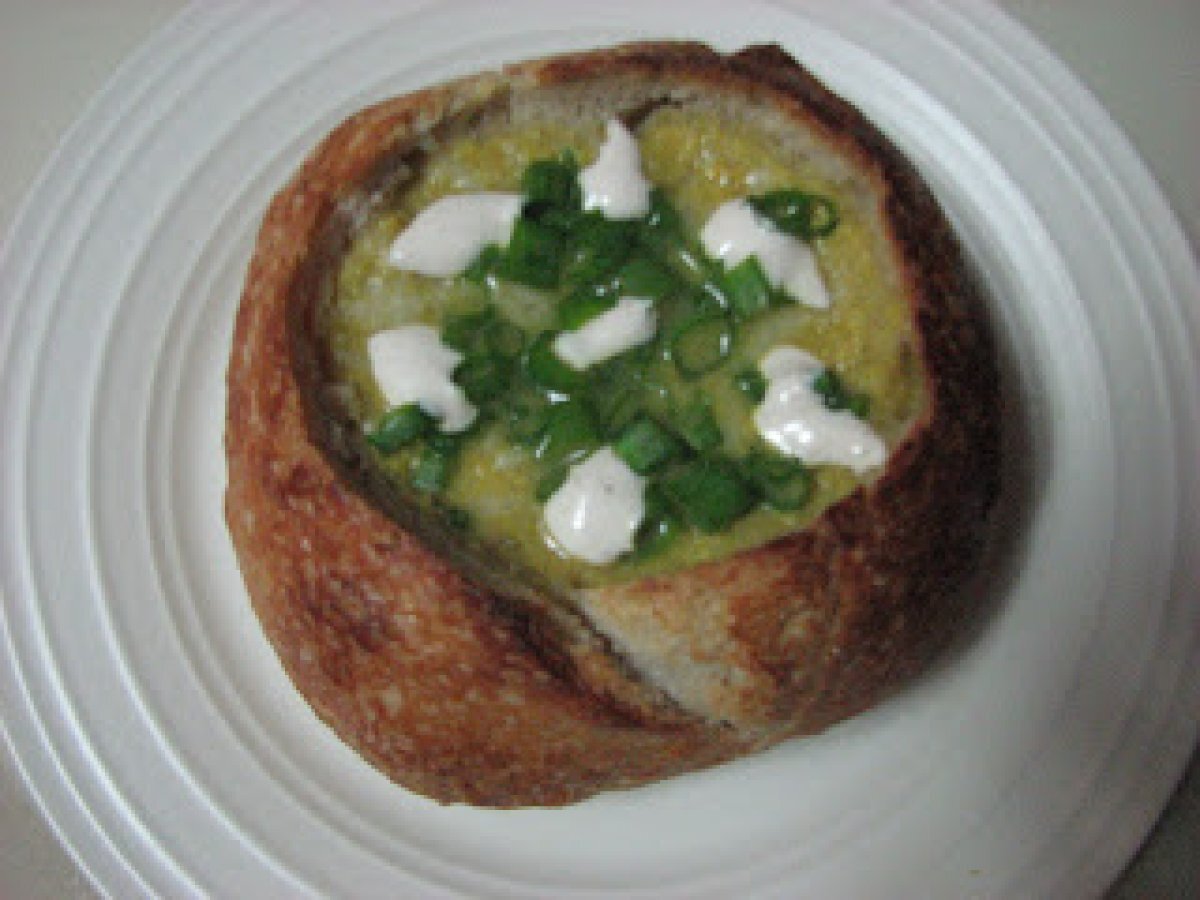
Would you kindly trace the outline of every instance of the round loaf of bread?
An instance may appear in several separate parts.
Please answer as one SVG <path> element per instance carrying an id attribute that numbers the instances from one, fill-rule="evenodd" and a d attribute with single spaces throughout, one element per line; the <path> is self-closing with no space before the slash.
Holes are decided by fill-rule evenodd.
<path id="1" fill-rule="evenodd" d="M 266 211 L 240 303 L 228 373 L 226 518 L 254 609 L 291 679 L 322 720 L 372 764 L 401 785 L 440 801 L 496 806 L 556 805 L 710 766 L 831 725 L 876 704 L 923 671 L 979 605 L 963 588 L 980 557 L 999 477 L 998 376 L 983 309 L 947 220 L 916 171 L 877 129 L 779 48 L 763 45 L 727 55 L 693 43 L 646 42 L 526 62 L 382 102 L 351 117 L 320 143 Z M 451 518 L 414 501 L 376 463 L 332 362 L 326 312 L 354 238 L 381 204 L 393 201 L 445 146 L 501 122 L 639 123 L 663 108 L 698 111 L 768 134 L 771 144 L 842 186 L 879 246 L 887 280 L 901 299 L 921 400 L 889 441 L 886 463 L 794 531 L 693 564 L 566 588 L 459 528 Z"/>

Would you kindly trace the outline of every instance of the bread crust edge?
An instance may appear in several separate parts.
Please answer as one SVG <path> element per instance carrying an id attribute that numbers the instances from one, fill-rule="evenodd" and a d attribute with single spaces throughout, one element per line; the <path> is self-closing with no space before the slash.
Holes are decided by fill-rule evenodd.
<path id="1" fill-rule="evenodd" d="M 971 608 L 957 592 L 982 547 L 986 514 L 998 491 L 999 447 L 994 357 L 981 304 L 945 217 L 915 170 L 874 127 L 778 48 L 758 46 L 727 57 L 695 43 L 650 42 L 529 62 L 383 102 L 352 116 L 325 139 L 272 202 L 264 218 L 238 313 L 228 375 L 226 517 L 254 610 L 292 681 L 322 719 L 389 778 L 435 800 L 497 806 L 556 805 L 713 765 L 797 734 L 814 732 L 877 703 L 927 666 Z M 753 676 L 750 688 L 719 700 L 736 725 L 686 714 L 644 689 L 601 642 L 561 645 L 562 629 L 547 625 L 536 608 L 524 620 L 389 517 L 350 483 L 313 432 L 311 403 L 296 339 L 333 248 L 322 248 L 330 218 L 347 215 L 347 200 L 381 178 L 424 129 L 520 87 L 610 78 L 620 75 L 766 92 L 878 180 L 896 256 L 908 285 L 930 403 L 925 417 L 893 453 L 882 477 L 831 507 L 806 531 L 668 579 L 649 579 L 614 592 L 610 600 L 636 605 L 681 604 L 700 585 L 726 585 L 730 657 Z"/>

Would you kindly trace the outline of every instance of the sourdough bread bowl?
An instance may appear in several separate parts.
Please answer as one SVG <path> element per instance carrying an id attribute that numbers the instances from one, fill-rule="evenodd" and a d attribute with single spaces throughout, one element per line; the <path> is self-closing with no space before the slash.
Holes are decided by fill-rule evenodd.
<path id="1" fill-rule="evenodd" d="M 975 605 L 962 589 L 981 553 L 999 472 L 997 373 L 983 311 L 946 218 L 914 169 L 875 127 L 777 47 L 761 46 L 726 55 L 694 43 L 646 42 L 526 62 L 379 103 L 351 117 L 321 142 L 266 212 L 247 277 L 228 372 L 226 517 L 255 612 L 297 689 L 337 734 L 391 779 L 434 800 L 493 806 L 556 805 L 710 766 L 828 726 L 876 704 L 920 673 L 958 632 Z M 376 305 L 415 296 L 401 320 L 446 326 L 437 304 L 493 303 L 480 335 L 517 322 L 523 362 L 562 294 L 497 286 L 498 278 L 388 274 L 388 247 L 432 202 L 459 191 L 517 190 L 530 164 L 546 158 L 596 164 L 614 120 L 634 139 L 645 172 L 679 208 L 684 231 L 697 232 L 716 207 L 751 190 L 815 186 L 837 212 L 838 230 L 810 240 L 829 293 L 825 306 L 774 300 L 760 321 L 722 309 L 755 359 L 783 335 L 794 344 L 811 339 L 831 369 L 872 396 L 863 416 L 887 453 L 863 470 L 815 465 L 803 508 L 770 509 L 750 490 L 735 523 L 712 529 L 702 513 L 675 549 L 658 556 L 632 549 L 612 561 L 579 561 L 524 521 L 475 528 L 516 484 L 529 485 L 520 447 L 483 445 L 458 486 L 432 498 L 405 480 L 414 459 L 388 460 L 374 440 L 383 408 L 363 349 L 370 334 L 396 325 Z M 723 356 L 712 372 L 667 378 L 651 420 L 670 419 L 681 395 L 720 408 L 737 361 Z M 686 467 L 726 470 L 756 452 L 722 419 L 723 439 L 700 455 L 675 438 Z M 669 366 L 673 345 L 644 366 Z"/>

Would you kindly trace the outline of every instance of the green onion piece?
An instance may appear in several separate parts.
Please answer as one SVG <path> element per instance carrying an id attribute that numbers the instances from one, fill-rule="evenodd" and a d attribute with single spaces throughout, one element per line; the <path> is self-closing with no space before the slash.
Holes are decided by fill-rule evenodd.
<path id="1" fill-rule="evenodd" d="M 638 237 L 644 252 L 677 282 L 699 292 L 709 295 L 709 304 L 723 310 L 729 307 L 720 283 L 721 275 L 720 267 L 708 259 L 698 241 L 686 233 L 682 219 L 661 190 L 656 189 L 651 191 L 651 211 L 641 225 Z"/>
<path id="2" fill-rule="evenodd" d="M 445 489 L 451 477 L 459 445 L 461 439 L 453 436 L 438 434 L 431 437 L 414 460 L 410 473 L 410 483 L 416 490 L 426 493 L 437 493 Z"/>
<path id="3" fill-rule="evenodd" d="M 430 429 L 433 419 L 416 403 L 409 403 L 391 409 L 380 418 L 371 433 L 367 435 L 368 442 L 382 453 L 391 454 L 422 436 Z"/>
<path id="4" fill-rule="evenodd" d="M 686 235 L 682 218 L 661 189 L 655 188 L 650 193 L 650 211 L 641 224 L 638 234 L 639 241 L 652 257 L 673 270 L 678 268 L 680 254 L 689 252 L 689 242 Z M 684 263 L 684 270 L 691 269 L 690 265 Z"/>
<path id="5" fill-rule="evenodd" d="M 526 394 L 510 400 L 505 413 L 505 420 L 509 435 L 516 444 L 527 447 L 534 447 L 541 441 L 548 417 L 550 407 L 544 399 Z"/>
<path id="6" fill-rule="evenodd" d="M 501 266 L 504 253 L 502 248 L 494 244 L 490 244 L 485 247 L 477 258 L 463 271 L 463 277 L 470 282 L 479 285 L 486 285 L 490 277 L 498 272 Z"/>
<path id="7" fill-rule="evenodd" d="M 735 374 L 735 386 L 755 404 L 761 403 L 766 396 L 767 386 L 767 378 L 756 368 L 747 368 Z"/>
<path id="8" fill-rule="evenodd" d="M 578 208 L 581 203 L 581 191 L 577 179 L 579 168 L 572 154 L 568 150 L 558 159 L 547 159 L 534 161 L 528 165 L 521 177 L 521 190 L 527 204 L 540 204 L 571 209 Z"/>
<path id="9" fill-rule="evenodd" d="M 497 317 L 486 333 L 487 344 L 490 351 L 495 355 L 503 359 L 510 360 L 517 360 L 524 350 L 525 342 L 525 333 L 521 328 L 501 318 Z"/>
<path id="10" fill-rule="evenodd" d="M 643 391 L 639 372 L 630 371 L 634 367 L 626 360 L 614 360 L 592 372 L 592 377 L 587 384 L 585 397 L 603 434 L 610 436 L 617 435 L 637 418 L 643 408 Z"/>
<path id="11" fill-rule="evenodd" d="M 705 533 L 716 533 L 724 530 L 752 507 L 755 501 L 754 491 L 745 481 L 731 461 L 719 459 L 704 459 L 695 461 L 668 472 L 660 482 L 663 493 L 686 523 Z"/>
<path id="12" fill-rule="evenodd" d="M 487 338 L 497 319 L 494 307 L 488 306 L 481 310 L 451 317 L 444 322 L 441 333 L 442 343 L 464 354 L 476 353 L 485 349 Z"/>
<path id="13" fill-rule="evenodd" d="M 681 375 L 687 379 L 694 379 L 714 369 L 723 363 L 731 351 L 733 339 L 732 325 L 725 316 L 708 314 L 692 319 L 676 332 L 670 343 L 670 353 Z"/>
<path id="14" fill-rule="evenodd" d="M 672 513 L 665 514 L 646 518 L 638 532 L 637 539 L 636 557 L 640 559 L 648 558 L 662 553 L 679 535 L 683 529 L 682 521 Z"/>
<path id="15" fill-rule="evenodd" d="M 645 493 L 645 511 L 642 524 L 639 529 L 636 538 L 635 560 L 645 559 L 659 554 L 675 540 L 684 529 L 683 523 L 662 494 L 660 487 L 656 482 L 650 482 Z"/>
<path id="16" fill-rule="evenodd" d="M 558 465 L 550 468 L 539 477 L 535 485 L 534 494 L 537 502 L 544 503 L 560 488 L 565 481 L 569 473 L 569 465 Z"/>
<path id="17" fill-rule="evenodd" d="M 658 304 L 657 310 L 660 322 L 660 331 L 668 348 L 676 336 L 693 323 L 702 319 L 724 317 L 724 305 L 711 294 L 701 288 L 689 286 L 670 297 L 668 302 Z"/>
<path id="18" fill-rule="evenodd" d="M 825 368 L 812 381 L 812 388 L 821 398 L 827 408 L 834 411 L 849 411 L 858 418 L 865 419 L 869 412 L 869 399 L 867 395 L 848 390 L 835 371 Z"/>
<path id="19" fill-rule="evenodd" d="M 590 212 L 579 216 L 568 236 L 569 245 L 562 278 L 570 284 L 579 285 L 595 284 L 612 276 L 630 254 L 637 239 L 636 226 L 632 223 L 608 219 L 602 213 Z"/>
<path id="20" fill-rule="evenodd" d="M 819 395 L 828 409 L 841 409 L 844 398 L 844 389 L 838 376 L 833 370 L 823 369 L 813 380 L 811 384 L 813 391 Z"/>
<path id="21" fill-rule="evenodd" d="M 558 307 L 558 324 L 564 330 L 571 331 L 576 330 L 598 315 L 614 307 L 617 301 L 616 296 L 599 294 L 588 290 L 578 290 L 569 295 Z"/>
<path id="22" fill-rule="evenodd" d="M 779 190 L 747 199 L 757 212 L 771 221 L 778 230 L 806 240 L 827 236 L 835 230 L 840 219 L 836 204 L 829 198 L 796 190 Z"/>
<path id="23" fill-rule="evenodd" d="M 614 444 L 614 451 L 637 474 L 646 475 L 660 468 L 677 456 L 680 448 L 676 439 L 670 432 L 649 417 L 640 417 L 624 429 Z"/>
<path id="24" fill-rule="evenodd" d="M 741 473 L 757 490 L 767 505 L 779 510 L 789 511 L 801 508 L 810 498 L 813 486 L 811 471 L 799 460 L 765 452 L 754 452 L 741 461 Z"/>
<path id="25" fill-rule="evenodd" d="M 692 401 L 675 412 L 673 424 L 677 432 L 687 445 L 697 453 L 704 454 L 711 452 L 721 445 L 723 437 L 714 415 L 708 405 L 701 401 Z"/>
<path id="26" fill-rule="evenodd" d="M 546 390 L 571 394 L 586 383 L 585 373 L 576 369 L 558 357 L 553 348 L 556 332 L 548 331 L 540 334 L 531 344 L 524 357 L 525 371 L 534 383 Z"/>
<path id="27" fill-rule="evenodd" d="M 506 393 L 512 372 L 512 361 L 487 353 L 469 355 L 459 364 L 454 374 L 454 380 L 459 385 L 472 403 L 481 405 L 500 398 Z"/>
<path id="28" fill-rule="evenodd" d="M 522 216 L 514 224 L 509 243 L 500 261 L 499 274 L 506 279 L 537 288 L 553 288 L 558 284 L 560 267 L 564 250 L 562 238 L 557 231 L 538 221 Z"/>
<path id="29" fill-rule="evenodd" d="M 585 404 L 579 401 L 567 401 L 549 407 L 541 439 L 535 450 L 535 456 L 550 466 L 560 465 L 577 460 L 595 448 L 599 442 L 599 435 L 592 417 Z"/>
<path id="30" fill-rule="evenodd" d="M 617 278 L 622 294 L 660 298 L 678 289 L 678 281 L 667 269 L 645 256 L 638 255 L 631 258 L 618 271 Z"/>
<path id="31" fill-rule="evenodd" d="M 527 207 L 523 213 L 526 217 L 536 219 L 540 224 L 558 234 L 564 241 L 578 226 L 579 221 L 585 214 L 579 209 L 554 206 L 541 206 L 539 207 Z"/>
<path id="32" fill-rule="evenodd" d="M 683 232 L 683 221 L 681 216 L 670 202 L 662 188 L 652 188 L 650 195 L 650 210 L 644 221 L 643 235 L 648 232 L 657 235 L 681 236 Z"/>
<path id="33" fill-rule="evenodd" d="M 725 273 L 722 283 L 732 312 L 740 319 L 749 319 L 768 309 L 771 304 L 771 287 L 757 258 L 750 256 Z"/>

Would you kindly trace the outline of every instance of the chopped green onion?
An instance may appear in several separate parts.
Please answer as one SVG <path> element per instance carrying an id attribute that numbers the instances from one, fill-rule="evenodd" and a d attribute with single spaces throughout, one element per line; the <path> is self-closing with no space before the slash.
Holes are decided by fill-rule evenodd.
<path id="1" fill-rule="evenodd" d="M 812 476 L 810 470 L 799 460 L 765 452 L 754 452 L 741 461 L 741 473 L 757 490 L 767 504 L 775 509 L 789 511 L 801 508 L 808 500 L 812 492 Z"/>
<path id="2" fill-rule="evenodd" d="M 540 442 L 535 449 L 535 456 L 550 466 L 564 464 L 580 458 L 599 444 L 599 435 L 592 417 L 585 404 L 579 401 L 567 401 L 549 407 Z"/>
<path id="3" fill-rule="evenodd" d="M 386 454 L 393 453 L 422 436 L 430 429 L 433 419 L 416 403 L 409 403 L 391 409 L 379 419 L 374 428 L 367 436 L 367 440 L 379 451 Z"/>
<path id="4" fill-rule="evenodd" d="M 755 404 L 761 403 L 766 396 L 767 386 L 767 378 L 756 368 L 747 368 L 737 373 L 735 377 L 735 386 Z"/>
<path id="5" fill-rule="evenodd" d="M 488 306 L 481 310 L 450 317 L 444 322 L 441 333 L 442 343 L 464 354 L 470 354 L 483 350 L 486 344 L 488 335 L 497 320 L 494 307 Z"/>
<path id="6" fill-rule="evenodd" d="M 535 219 L 542 225 L 556 233 L 564 239 L 576 229 L 578 223 L 585 214 L 580 209 L 555 206 L 528 207 L 524 213 L 526 217 Z"/>
<path id="7" fill-rule="evenodd" d="M 475 404 L 480 405 L 502 397 L 507 391 L 512 369 L 512 361 L 487 353 L 467 356 L 460 364 L 454 374 L 454 380 L 462 388 L 470 401 Z"/>
<path id="8" fill-rule="evenodd" d="M 679 535 L 683 528 L 680 519 L 672 513 L 669 512 L 644 519 L 643 523 L 638 532 L 636 554 L 638 558 L 648 558 L 662 553 Z"/>
<path id="9" fill-rule="evenodd" d="M 662 188 L 652 188 L 650 195 L 650 210 L 644 222 L 643 234 L 649 233 L 657 235 L 683 236 L 683 221 L 681 216 L 670 202 Z"/>
<path id="10" fill-rule="evenodd" d="M 869 399 L 867 395 L 849 391 L 834 370 L 826 368 L 813 379 L 812 388 L 821 398 L 827 408 L 834 411 L 849 411 L 858 418 L 865 419 L 869 412 Z"/>
<path id="11" fill-rule="evenodd" d="M 738 472 L 737 467 L 727 460 L 717 459 L 701 459 L 669 471 L 660 482 L 663 493 L 685 522 L 703 532 L 712 533 L 723 531 L 753 506 L 755 499 L 754 492 Z"/>
<path id="12" fill-rule="evenodd" d="M 572 331 L 577 330 L 593 318 L 615 306 L 617 298 L 611 295 L 602 295 L 588 290 L 579 290 L 568 296 L 558 307 L 558 324 L 563 330 Z"/>
<path id="13" fill-rule="evenodd" d="M 527 204 L 543 204 L 549 206 L 569 208 L 578 208 L 581 202 L 581 193 L 577 179 L 579 168 L 572 154 L 568 150 L 558 159 L 547 159 L 534 161 L 527 166 L 521 177 L 521 189 Z"/>
<path id="14" fill-rule="evenodd" d="M 567 283 L 577 285 L 593 284 L 607 278 L 617 271 L 633 249 L 636 239 L 636 226 L 632 223 L 609 219 L 599 212 L 582 214 L 577 220 L 569 235 L 570 248 L 567 252 L 563 277 Z"/>
<path id="15" fill-rule="evenodd" d="M 468 267 L 462 274 L 465 279 L 475 284 L 486 285 L 490 277 L 499 271 L 504 254 L 502 248 L 494 244 L 489 244 L 482 250 L 480 254 Z"/>
<path id="16" fill-rule="evenodd" d="M 526 217 L 519 217 L 514 224 L 509 243 L 500 262 L 499 273 L 506 279 L 537 288 L 553 288 L 558 284 L 560 264 L 564 250 L 562 238 L 558 232 L 542 223 Z"/>
<path id="17" fill-rule="evenodd" d="M 540 442 L 547 422 L 550 407 L 542 398 L 526 395 L 509 402 L 505 417 L 509 435 L 516 444 L 527 447 L 534 447 Z"/>
<path id="18" fill-rule="evenodd" d="M 569 473 L 569 465 L 557 465 L 550 468 L 538 478 L 534 491 L 535 500 L 540 503 L 545 503 L 564 483 Z"/>
<path id="19" fill-rule="evenodd" d="M 732 312 L 740 319 L 748 319 L 768 309 L 771 303 L 771 287 L 757 258 L 750 256 L 725 273 L 722 283 Z"/>
<path id="20" fill-rule="evenodd" d="M 634 256 L 621 267 L 617 274 L 617 278 L 622 294 L 660 298 L 678 289 L 678 282 L 669 271 L 646 256 Z"/>
<path id="21" fill-rule="evenodd" d="M 550 330 L 539 335 L 533 342 L 525 354 L 524 361 L 525 370 L 534 383 L 546 390 L 567 393 L 575 392 L 586 383 L 585 373 L 576 369 L 561 359 L 555 352 L 553 346 L 557 333 Z"/>
<path id="22" fill-rule="evenodd" d="M 829 235 L 838 226 L 839 216 L 836 204 L 829 198 L 796 190 L 780 190 L 748 198 L 748 202 L 761 215 L 769 219 L 778 230 L 805 240 L 811 240 Z"/>
<path id="23" fill-rule="evenodd" d="M 703 401 L 692 401 L 676 411 L 672 425 L 688 446 L 698 453 L 705 454 L 719 447 L 724 439 L 711 409 Z"/>
<path id="24" fill-rule="evenodd" d="M 670 432 L 649 417 L 641 417 L 625 428 L 613 445 L 616 453 L 637 474 L 646 475 L 668 463 L 677 456 L 679 449 L 678 442 Z"/>
<path id="25" fill-rule="evenodd" d="M 668 503 L 657 484 L 652 482 L 648 487 L 645 494 L 645 513 L 636 538 L 635 559 L 645 559 L 659 554 L 677 538 L 684 528 L 683 523 Z"/>
<path id="26" fill-rule="evenodd" d="M 497 317 L 488 330 L 486 335 L 488 347 L 492 353 L 503 359 L 510 360 L 515 360 L 519 358 L 524 349 L 525 335 L 524 331 L 515 325 L 501 318 Z"/>
<path id="27" fill-rule="evenodd" d="M 631 368 L 625 360 L 613 361 L 598 370 L 594 370 L 586 388 L 586 399 L 593 412 L 599 427 L 605 435 L 616 435 L 636 419 L 643 407 L 643 390 L 638 373 L 625 374 Z"/>
<path id="28" fill-rule="evenodd" d="M 416 490 L 426 493 L 437 493 L 445 489 L 451 476 L 459 444 L 459 439 L 444 435 L 434 435 L 413 461 L 410 473 L 410 482 Z"/>
<path id="29" fill-rule="evenodd" d="M 696 378 L 712 370 L 723 363 L 730 353 L 733 339 L 732 325 L 724 315 L 700 315 L 688 322 L 676 332 L 670 343 L 670 353 L 681 375 L 688 379 Z"/>

